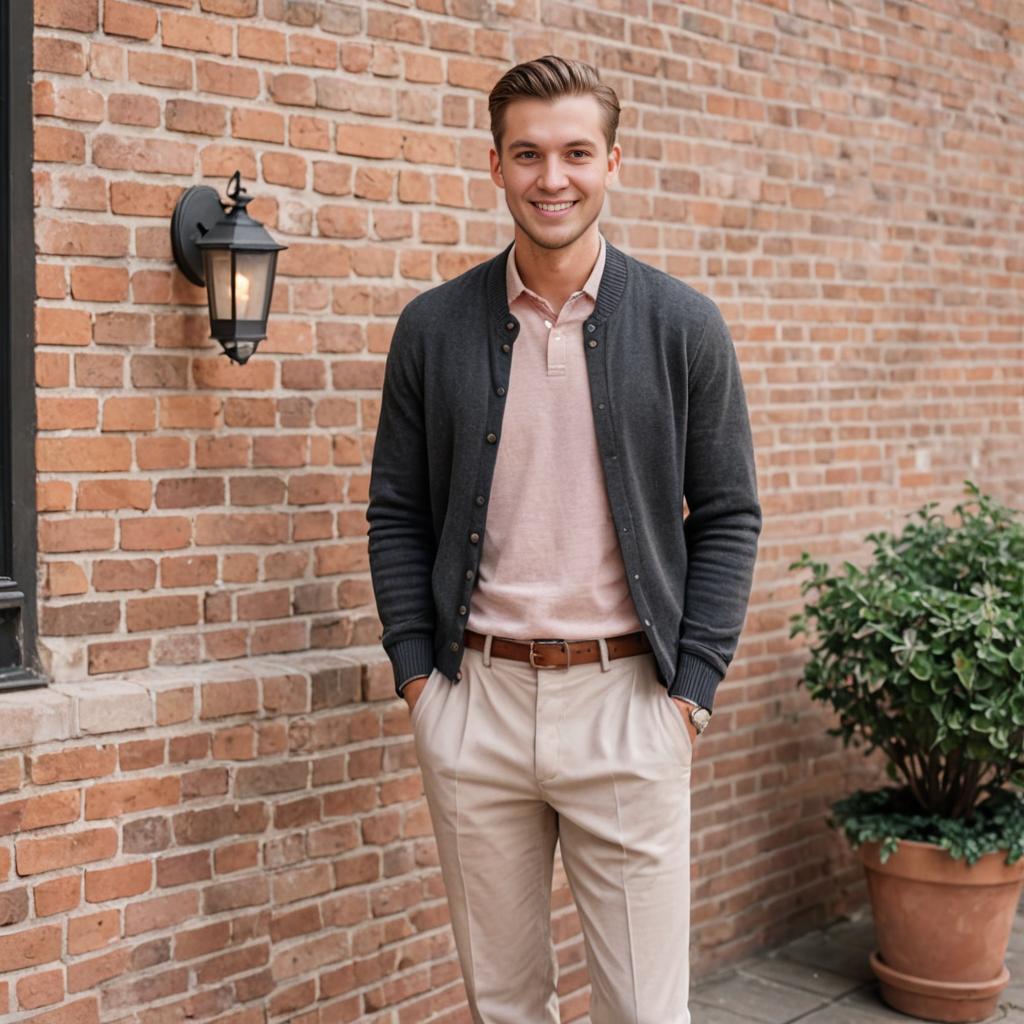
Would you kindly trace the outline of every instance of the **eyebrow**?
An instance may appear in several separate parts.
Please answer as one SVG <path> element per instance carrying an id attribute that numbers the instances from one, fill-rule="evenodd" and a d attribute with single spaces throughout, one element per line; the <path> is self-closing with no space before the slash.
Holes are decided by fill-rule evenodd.
<path id="1" fill-rule="evenodd" d="M 541 148 L 539 144 L 525 140 L 517 140 L 509 144 L 509 150 L 524 148 L 537 149 Z M 583 146 L 596 148 L 596 143 L 588 139 L 578 139 L 564 144 L 564 148 L 569 148 Z"/>

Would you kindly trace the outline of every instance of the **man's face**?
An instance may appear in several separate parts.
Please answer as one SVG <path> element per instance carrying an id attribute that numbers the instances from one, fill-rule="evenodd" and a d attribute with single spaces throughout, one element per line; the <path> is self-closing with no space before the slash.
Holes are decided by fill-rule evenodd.
<path id="1" fill-rule="evenodd" d="M 501 157 L 492 147 L 489 152 L 492 181 L 505 191 L 508 208 L 518 229 L 540 248 L 559 249 L 572 245 L 597 219 L 603 207 L 606 188 L 615 180 L 622 152 L 617 143 L 609 154 L 602 129 L 602 113 L 595 96 L 565 96 L 553 101 L 529 98 L 515 100 L 507 106 Z"/>

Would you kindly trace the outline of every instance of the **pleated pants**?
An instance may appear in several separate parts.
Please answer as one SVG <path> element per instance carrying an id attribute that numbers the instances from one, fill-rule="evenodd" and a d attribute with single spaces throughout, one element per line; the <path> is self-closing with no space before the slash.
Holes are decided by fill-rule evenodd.
<path id="1" fill-rule="evenodd" d="M 657 679 L 653 653 L 553 669 L 534 668 L 525 662 L 490 656 L 489 645 L 483 652 L 466 647 L 457 685 L 434 668 L 413 709 L 411 726 L 436 841 L 457 950 L 474 1024 L 558 1024 L 557 963 L 551 935 L 551 892 L 556 841 L 580 918 L 591 986 L 591 1024 L 689 1024 L 690 812 L 691 740 L 680 709 Z"/>

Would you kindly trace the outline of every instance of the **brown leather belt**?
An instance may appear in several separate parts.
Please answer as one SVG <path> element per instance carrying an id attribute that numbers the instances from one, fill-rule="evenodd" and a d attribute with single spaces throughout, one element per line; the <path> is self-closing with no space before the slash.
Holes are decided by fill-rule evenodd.
<path id="1" fill-rule="evenodd" d="M 492 641 L 491 656 L 526 662 L 538 669 L 568 668 L 572 665 L 601 661 L 600 646 L 596 639 L 577 641 L 570 641 L 554 639 L 517 640 L 495 636 Z M 653 650 L 644 631 L 637 632 L 606 638 L 609 659 L 639 655 Z M 465 646 L 483 651 L 485 644 L 485 635 L 467 628 L 464 632 Z"/>

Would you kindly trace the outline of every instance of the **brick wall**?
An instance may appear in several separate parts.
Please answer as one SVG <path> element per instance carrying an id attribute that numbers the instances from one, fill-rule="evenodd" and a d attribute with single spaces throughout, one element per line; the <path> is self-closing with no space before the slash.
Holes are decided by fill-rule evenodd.
<path id="1" fill-rule="evenodd" d="M 223 0 L 34 0 L 40 643 L 53 691 L 3 697 L 0 821 L 0 1009 L 42 1021 L 172 1021 L 185 1000 L 194 1016 L 218 1020 L 457 1020 L 461 989 L 408 728 L 381 657 L 367 568 L 364 511 L 383 362 L 395 316 L 411 295 L 490 256 L 512 238 L 503 199 L 488 178 L 486 91 L 511 62 L 554 51 L 594 61 L 623 101 L 621 183 L 610 196 L 601 228 L 613 242 L 714 296 L 733 330 L 747 382 L 766 523 L 747 629 L 694 767 L 694 959 L 697 974 L 844 911 L 864 899 L 859 868 L 821 819 L 834 796 L 875 776 L 822 733 L 828 723 L 792 685 L 803 656 L 784 624 L 799 595 L 785 568 L 805 545 L 830 558 L 858 555 L 861 536 L 929 498 L 957 498 L 965 475 L 1008 497 L 1020 492 L 1022 220 L 1024 9 L 1014 0 L 799 5 L 654 2 Z M 203 291 L 185 282 L 170 260 L 169 217 L 181 189 L 201 181 L 223 190 L 235 168 L 256 199 L 249 209 L 284 243 L 268 339 L 245 368 L 229 364 L 209 335 Z M 563 884 L 556 895 L 565 1020 L 586 1012 L 579 925 Z"/>

